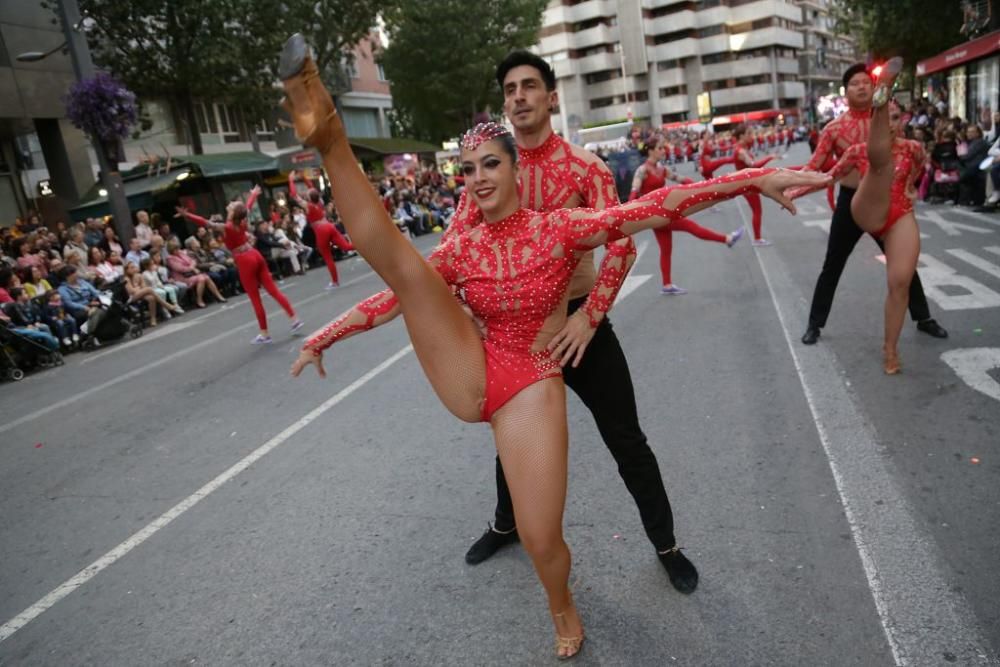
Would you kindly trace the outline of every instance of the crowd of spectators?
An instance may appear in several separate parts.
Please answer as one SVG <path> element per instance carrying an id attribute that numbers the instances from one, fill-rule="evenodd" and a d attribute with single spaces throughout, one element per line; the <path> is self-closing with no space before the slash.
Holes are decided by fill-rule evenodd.
<path id="1" fill-rule="evenodd" d="M 60 221 L 48 226 L 37 213 L 16 220 L 12 227 L 0 227 L 0 334 L 0 348 L 12 344 L 11 335 L 59 356 L 102 344 L 101 328 L 110 302 L 117 303 L 145 326 L 155 326 L 192 308 L 205 308 L 243 291 L 231 252 L 223 245 L 221 231 L 195 226 L 171 225 L 158 214 L 136 211 L 133 238 L 123 244 L 111 219 L 91 218 L 69 225 Z M 435 166 L 416 169 L 402 175 L 370 176 L 372 184 L 402 232 L 413 237 L 442 230 L 448 223 L 463 184 L 453 161 L 440 170 Z M 256 245 L 279 279 L 323 263 L 314 249 L 315 240 L 302 209 L 278 194 L 264 218 L 252 224 Z M 326 207 L 328 219 L 339 225 L 336 209 L 331 202 Z M 354 253 L 338 251 L 338 258 Z M 223 221 L 217 213 L 211 219 Z"/>

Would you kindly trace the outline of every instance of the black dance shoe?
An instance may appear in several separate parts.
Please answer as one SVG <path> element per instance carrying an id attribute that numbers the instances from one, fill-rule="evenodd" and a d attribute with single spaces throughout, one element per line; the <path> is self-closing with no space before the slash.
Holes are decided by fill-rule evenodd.
<path id="1" fill-rule="evenodd" d="M 820 329 L 821 328 L 810 325 L 801 338 L 801 342 L 806 345 L 814 345 L 819 339 L 821 334 Z"/>
<path id="2" fill-rule="evenodd" d="M 692 594 L 696 588 L 698 583 L 698 573 L 696 568 L 681 551 L 679 547 L 676 546 L 666 552 L 657 554 L 667 573 L 672 584 L 676 590 L 684 594 Z"/>
<path id="3" fill-rule="evenodd" d="M 932 318 L 917 323 L 917 330 L 936 338 L 944 339 L 948 337 L 948 332 Z"/>
<path id="4" fill-rule="evenodd" d="M 478 564 L 490 558 L 502 547 L 511 544 L 519 542 L 519 537 L 515 528 L 510 531 L 505 533 L 497 532 L 492 526 L 488 524 L 488 530 L 470 547 L 465 556 L 465 560 L 467 564 L 472 565 Z"/>

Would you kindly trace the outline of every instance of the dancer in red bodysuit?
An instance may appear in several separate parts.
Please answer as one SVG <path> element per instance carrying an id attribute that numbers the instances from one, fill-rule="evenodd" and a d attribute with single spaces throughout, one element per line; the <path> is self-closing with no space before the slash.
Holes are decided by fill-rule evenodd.
<path id="1" fill-rule="evenodd" d="M 707 130 L 703 134 L 701 149 L 699 159 L 699 168 L 702 175 L 705 180 L 713 178 L 714 172 L 721 167 L 725 165 L 734 163 L 734 156 L 730 155 L 724 155 L 716 160 L 711 157 L 717 148 Z M 720 141 L 720 150 L 725 151 Z"/>
<path id="2" fill-rule="evenodd" d="M 327 220 L 319 191 L 303 176 L 308 188 L 308 200 L 298 197 L 295 182 L 296 171 L 289 172 L 289 197 L 297 201 L 306 213 L 306 220 L 313 230 L 315 235 L 317 249 L 327 266 L 331 280 L 325 289 L 333 289 L 339 286 L 339 277 L 331 249 L 331 245 L 335 245 L 344 251 L 354 250 L 353 246 L 339 231 L 334 224 Z"/>
<path id="3" fill-rule="evenodd" d="M 189 212 L 182 207 L 177 207 L 177 217 L 184 217 L 200 226 L 221 230 L 225 246 L 231 251 L 238 270 L 240 281 L 251 303 L 257 319 L 260 331 L 253 340 L 252 344 L 264 344 L 271 343 L 272 339 L 268 332 L 266 314 L 261 301 L 259 290 L 261 286 L 278 302 L 292 321 L 291 329 L 294 333 L 303 326 L 303 322 L 297 318 L 294 310 L 284 295 L 278 290 L 268 269 L 266 261 L 253 244 L 253 238 L 247 228 L 248 211 L 253 205 L 260 192 L 259 186 L 255 186 L 251 192 L 246 204 L 239 202 L 231 203 L 227 210 L 227 221 L 223 223 L 216 223 Z"/>
<path id="4" fill-rule="evenodd" d="M 898 353 L 898 342 L 908 303 L 910 284 L 917 266 L 920 248 L 920 237 L 912 202 L 916 198 L 915 181 L 922 174 L 925 158 L 923 146 L 918 142 L 904 139 L 901 124 L 901 109 L 893 102 L 886 103 L 883 98 L 881 105 L 874 107 L 868 141 L 849 147 L 829 174 L 835 179 L 840 179 L 857 170 L 862 175 L 858 190 L 851 204 L 852 213 L 857 225 L 884 244 L 888 290 L 884 308 L 885 318 L 883 353 L 883 367 L 886 374 L 898 374 L 901 368 Z M 885 98 L 902 64 L 901 58 L 892 60 L 883 68 L 879 85 Z M 875 90 L 874 100 L 877 106 L 879 89 Z"/>
<path id="5" fill-rule="evenodd" d="M 801 339 L 804 344 L 811 345 L 818 342 L 831 310 L 836 289 L 849 256 L 864 233 L 852 215 L 852 203 L 860 178 L 856 170 L 841 179 L 834 213 L 830 224 L 824 261 L 816 283 L 809 313 L 807 328 Z M 817 171 L 827 169 L 831 159 L 835 162 L 853 145 L 867 142 L 870 127 L 873 82 L 867 67 L 861 62 L 847 69 L 842 78 L 849 109 L 825 126 L 806 169 Z M 933 319 L 918 273 L 911 279 L 908 302 L 910 315 L 918 331 L 937 338 L 947 338 L 948 332 Z M 873 237 L 880 246 L 884 246 L 883 240 Z"/>
<path id="6" fill-rule="evenodd" d="M 744 229 L 740 228 L 729 234 L 724 235 L 701 226 L 689 219 L 679 218 L 666 227 L 653 230 L 660 250 L 660 265 L 662 280 L 661 294 L 680 295 L 688 293 L 686 289 L 673 284 L 671 274 L 672 238 L 674 232 L 683 231 L 703 240 L 726 244 L 730 248 L 742 237 Z M 663 138 L 655 137 L 640 150 L 646 160 L 637 169 L 634 175 L 629 200 L 633 200 L 650 192 L 664 187 L 668 179 L 685 184 L 692 182 L 690 178 L 678 178 L 667 168 L 660 164 L 665 154 Z"/>
<path id="7" fill-rule="evenodd" d="M 512 494 L 520 537 L 545 588 L 557 633 L 557 655 L 566 659 L 580 651 L 584 635 L 568 586 L 570 555 L 561 528 L 567 481 L 567 437 L 565 393 L 558 365 L 545 345 L 565 320 L 566 289 L 582 254 L 610 240 L 668 223 L 675 218 L 754 188 L 789 205 L 782 192 L 797 185 L 826 184 L 821 175 L 764 169 L 654 193 L 606 211 L 560 210 L 539 214 L 521 208 L 518 194 L 517 149 L 508 131 L 494 124 L 478 125 L 462 139 L 462 168 L 467 188 L 486 221 L 466 233 L 449 235 L 427 261 L 397 231 L 357 164 L 341 121 L 299 34 L 287 42 L 279 69 L 288 98 L 285 103 L 298 137 L 321 153 L 343 220 L 359 252 L 392 289 L 398 299 L 415 352 L 435 392 L 450 411 L 464 421 L 490 421 Z M 312 363 L 321 371 L 321 350 L 307 346 L 293 368 L 293 375 Z M 484 336 L 455 299 L 454 289 L 484 324 Z M 560 627 L 575 633 L 571 636 L 560 635 Z M 321 334 L 317 342 L 326 342 L 332 337 Z"/>
<path id="8" fill-rule="evenodd" d="M 734 131 L 735 146 L 733 155 L 735 169 L 740 170 L 755 167 L 762 167 L 775 158 L 772 154 L 755 161 L 749 147 L 753 145 L 754 139 L 752 133 L 744 126 L 739 126 Z M 771 242 L 761 237 L 762 217 L 762 204 L 758 194 L 751 192 L 744 196 L 752 212 L 753 246 L 770 246 Z"/>

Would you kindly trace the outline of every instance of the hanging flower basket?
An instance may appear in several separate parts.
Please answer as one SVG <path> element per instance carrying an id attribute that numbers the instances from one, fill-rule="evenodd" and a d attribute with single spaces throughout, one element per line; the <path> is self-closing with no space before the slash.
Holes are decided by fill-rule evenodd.
<path id="1" fill-rule="evenodd" d="M 135 95 L 109 74 L 101 72 L 92 78 L 79 81 L 72 86 L 65 98 L 67 116 L 74 126 L 96 139 L 104 146 L 109 156 L 114 157 L 117 152 L 118 141 L 127 137 L 139 118 Z"/>

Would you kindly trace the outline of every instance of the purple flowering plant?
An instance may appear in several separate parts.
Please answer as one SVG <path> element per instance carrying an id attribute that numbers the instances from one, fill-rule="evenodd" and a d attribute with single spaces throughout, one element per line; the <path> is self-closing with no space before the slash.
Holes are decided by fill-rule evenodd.
<path id="1" fill-rule="evenodd" d="M 131 129 L 137 122 L 138 112 L 135 95 L 122 84 L 107 73 L 100 72 L 91 78 L 79 81 L 72 86 L 65 98 L 67 116 L 74 126 L 89 135 L 97 138 L 106 145 L 128 136 Z"/>

